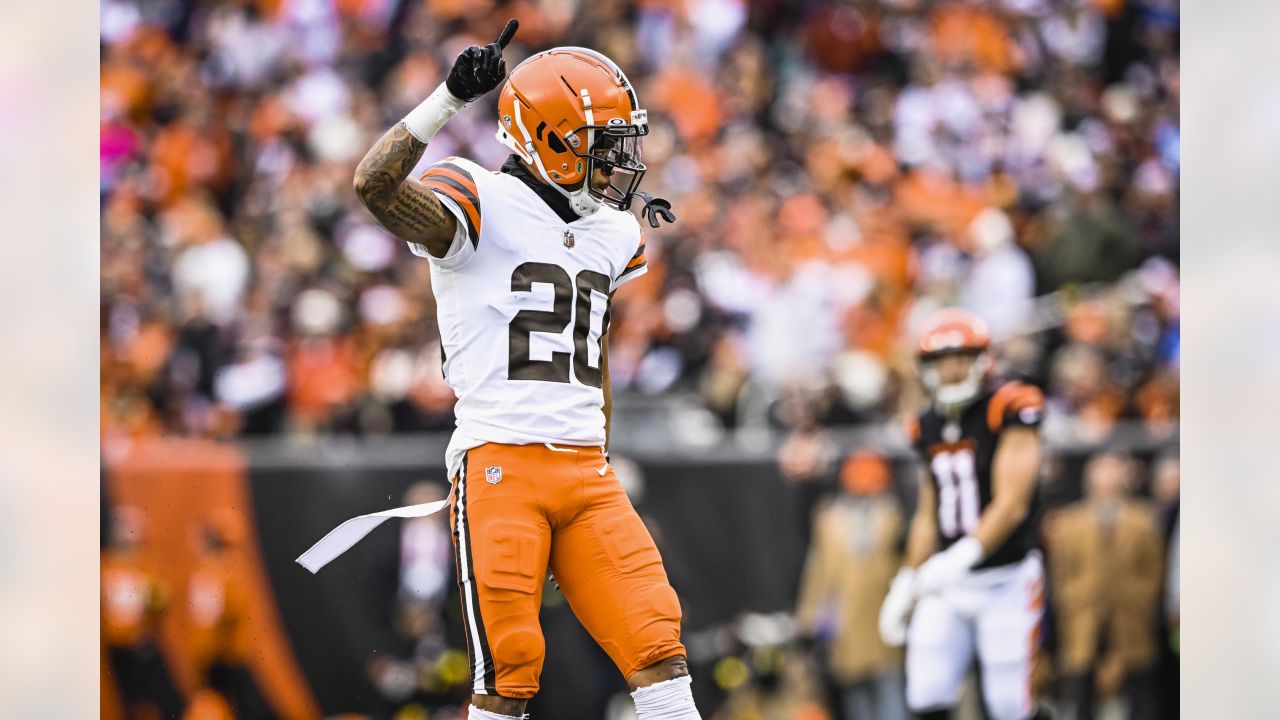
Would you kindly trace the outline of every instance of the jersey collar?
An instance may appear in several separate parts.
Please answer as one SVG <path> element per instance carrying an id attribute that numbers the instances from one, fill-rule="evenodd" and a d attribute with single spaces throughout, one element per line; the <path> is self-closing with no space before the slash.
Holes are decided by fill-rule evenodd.
<path id="1" fill-rule="evenodd" d="M 569 223 L 582 219 L 572 209 L 567 198 L 533 175 L 525 166 L 518 156 L 511 154 L 501 168 L 501 172 L 509 174 L 521 181 L 543 200 L 553 212 L 557 214 L 562 221 Z"/>

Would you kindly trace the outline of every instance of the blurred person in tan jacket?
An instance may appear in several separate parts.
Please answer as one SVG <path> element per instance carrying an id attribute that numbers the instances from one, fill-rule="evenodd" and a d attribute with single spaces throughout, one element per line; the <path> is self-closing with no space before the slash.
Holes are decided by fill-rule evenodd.
<path id="1" fill-rule="evenodd" d="M 1063 718 L 1092 719 L 1094 699 L 1123 697 L 1133 720 L 1153 719 L 1157 713 L 1151 674 L 1157 655 L 1155 620 L 1163 579 L 1163 548 L 1153 509 L 1144 501 L 1131 496 L 1131 460 L 1119 454 L 1107 451 L 1092 458 L 1085 468 L 1086 498 L 1057 512 L 1045 532 L 1059 638 L 1058 669 L 1065 681 L 1067 705 Z"/>
<path id="2" fill-rule="evenodd" d="M 840 716 L 848 720 L 900 720 L 906 717 L 901 650 L 887 647 L 880 638 L 878 624 L 879 608 L 900 563 L 898 548 L 903 529 L 903 516 L 896 499 L 889 492 L 891 477 L 889 464 L 878 454 L 863 451 L 848 458 L 840 472 L 841 493 L 815 512 L 813 538 L 806 562 L 796 615 L 802 633 L 825 645 L 827 671 L 840 691 Z"/>

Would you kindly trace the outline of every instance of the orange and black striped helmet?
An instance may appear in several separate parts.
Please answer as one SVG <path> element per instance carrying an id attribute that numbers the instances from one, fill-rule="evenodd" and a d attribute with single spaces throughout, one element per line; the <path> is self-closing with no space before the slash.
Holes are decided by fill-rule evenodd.
<path id="1" fill-rule="evenodd" d="M 959 308 L 945 308 L 932 314 L 926 323 L 924 331 L 920 334 L 917 345 L 917 353 L 920 358 L 924 359 L 951 352 L 966 352 L 979 353 L 988 349 L 991 343 L 990 332 L 985 322 L 975 314 Z"/>
<path id="2" fill-rule="evenodd" d="M 647 112 L 640 107 L 633 87 L 619 67 L 603 54 L 585 48 L 560 46 L 534 55 L 512 70 L 498 98 L 498 140 L 536 169 L 543 179 L 568 197 L 578 215 L 588 215 L 604 203 L 623 210 L 628 208 L 646 169 L 641 160 L 641 138 L 648 134 Z M 609 187 L 593 189 L 589 180 L 595 168 L 603 169 L 610 177 Z"/>
<path id="3" fill-rule="evenodd" d="M 975 314 L 958 308 L 947 308 L 935 312 L 927 321 L 917 343 L 917 353 L 921 368 L 921 379 L 935 404 L 944 410 L 962 407 L 977 398 L 991 374 L 994 364 L 988 352 L 991 344 L 991 336 L 987 324 Z M 972 361 L 964 379 L 957 382 L 943 382 L 935 362 L 939 357 L 952 354 L 972 354 Z"/>

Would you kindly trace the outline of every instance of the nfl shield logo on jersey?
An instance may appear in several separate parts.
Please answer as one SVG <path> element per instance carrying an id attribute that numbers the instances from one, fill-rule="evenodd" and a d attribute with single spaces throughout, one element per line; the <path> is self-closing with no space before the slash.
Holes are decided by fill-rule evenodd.
<path id="1" fill-rule="evenodd" d="M 487 466 L 485 473 L 485 478 L 487 483 L 492 484 L 498 484 L 502 479 L 502 470 L 500 466 Z"/>
<path id="2" fill-rule="evenodd" d="M 568 230 L 565 230 L 563 239 L 563 243 L 566 248 L 571 249 L 575 246 L 575 238 L 572 232 Z"/>

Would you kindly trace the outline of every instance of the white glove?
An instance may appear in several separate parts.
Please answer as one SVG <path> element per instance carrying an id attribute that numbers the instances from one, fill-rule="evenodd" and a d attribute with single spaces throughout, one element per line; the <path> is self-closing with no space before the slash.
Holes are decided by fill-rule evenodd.
<path id="1" fill-rule="evenodd" d="M 913 587 L 915 571 L 908 568 L 902 568 L 892 581 L 889 591 L 883 602 L 879 616 L 879 633 L 884 643 L 892 648 L 902 646 L 906 640 L 908 619 L 914 602 Z"/>
<path id="2" fill-rule="evenodd" d="M 975 538 L 966 536 L 945 550 L 930 557 L 918 570 L 914 588 L 916 597 L 938 592 L 951 585 L 961 578 L 983 558 L 983 550 L 981 545 Z"/>

